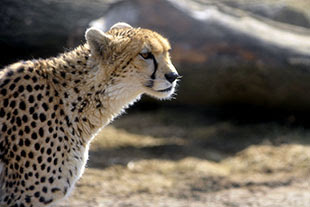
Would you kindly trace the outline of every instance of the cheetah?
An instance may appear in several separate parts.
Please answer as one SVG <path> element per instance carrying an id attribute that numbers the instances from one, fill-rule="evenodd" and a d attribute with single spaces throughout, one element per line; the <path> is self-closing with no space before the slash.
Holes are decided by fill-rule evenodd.
<path id="1" fill-rule="evenodd" d="M 0 207 L 28 207 L 49 206 L 68 196 L 77 181 L 83 173 L 88 158 L 89 144 L 99 130 L 109 123 L 144 94 L 160 99 L 168 99 L 173 96 L 179 75 L 172 63 L 169 55 L 170 45 L 167 39 L 152 30 L 140 28 L 134 28 L 128 24 L 120 22 L 114 25 L 106 32 L 90 27 L 85 33 L 86 43 L 79 46 L 71 51 L 61 54 L 57 57 L 19 62 L 8 66 L 0 71 Z"/>

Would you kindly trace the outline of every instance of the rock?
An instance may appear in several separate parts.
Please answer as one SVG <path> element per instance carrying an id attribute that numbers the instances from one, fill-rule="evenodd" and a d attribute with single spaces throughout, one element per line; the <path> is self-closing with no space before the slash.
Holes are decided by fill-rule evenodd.
<path id="1" fill-rule="evenodd" d="M 177 104 L 204 105 L 220 106 L 234 104 L 242 104 L 296 110 L 310 110 L 310 97 L 308 93 L 310 86 L 310 31 L 309 27 L 310 17 L 308 11 L 310 4 L 305 0 L 296 2 L 276 4 L 265 0 L 258 1 L 254 4 L 241 0 L 202 0 L 198 1 L 172 0 L 158 0 L 148 1 L 138 0 L 109 2 L 102 0 L 88 2 L 67 0 L 61 3 L 53 0 L 27 1 L 7 0 L 7 5 L 1 8 L 0 14 L 5 13 L 5 21 L 0 27 L 0 45 L 8 51 L 4 56 L 12 58 L 46 56 L 61 52 L 64 45 L 68 47 L 73 47 L 83 41 L 83 34 L 88 24 L 105 30 L 118 21 L 125 21 L 134 26 L 144 27 L 156 30 L 166 36 L 172 44 L 172 58 L 179 71 L 183 76 L 178 92 L 177 99 L 170 103 Z"/>
<path id="2" fill-rule="evenodd" d="M 114 6 L 101 18 L 91 24 L 105 30 L 117 21 L 127 21 L 132 25 L 151 28 L 158 31 L 168 37 L 172 43 L 172 57 L 179 71 L 184 77 L 181 82 L 176 102 L 181 104 L 221 106 L 234 104 L 251 105 L 297 110 L 308 110 L 310 102 L 308 91 L 310 84 L 310 30 L 305 27 L 300 27 L 271 20 L 266 17 L 260 17 L 248 11 L 215 1 L 193 1 L 173 0 L 165 1 L 161 0 L 147 1 L 139 0 L 135 1 L 125 1 Z M 272 11 L 273 7 L 267 10 Z"/>
<path id="3" fill-rule="evenodd" d="M 0 17 L 1 21 L 0 28 L 0 34 L 1 58 L 0 67 L 21 59 L 44 58 L 57 55 L 59 53 L 64 51 L 64 48 L 72 48 L 80 44 L 84 41 L 84 33 L 90 21 L 103 15 L 107 9 L 112 0 L 97 0 L 93 1 L 73 0 L 65 0 L 61 1 L 49 0 L 36 0 L 38 1 L 26 0 L 22 1 L 16 0 L 1 0 Z"/>

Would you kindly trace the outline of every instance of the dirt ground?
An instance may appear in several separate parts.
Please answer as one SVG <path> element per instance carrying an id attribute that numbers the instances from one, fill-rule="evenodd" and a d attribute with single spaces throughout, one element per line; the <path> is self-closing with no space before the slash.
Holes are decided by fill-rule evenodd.
<path id="1" fill-rule="evenodd" d="M 139 112 L 132 111 L 122 116 L 100 132 L 92 144 L 88 166 L 85 173 L 68 199 L 59 203 L 56 207 L 90 207 L 226 207 L 310 207 L 310 130 L 301 126 L 293 126 L 296 117 L 289 116 L 280 122 L 271 120 L 257 121 L 244 121 L 240 122 L 232 119 L 220 118 L 203 110 L 192 111 L 181 109 L 172 109 L 166 110 L 158 110 Z"/>

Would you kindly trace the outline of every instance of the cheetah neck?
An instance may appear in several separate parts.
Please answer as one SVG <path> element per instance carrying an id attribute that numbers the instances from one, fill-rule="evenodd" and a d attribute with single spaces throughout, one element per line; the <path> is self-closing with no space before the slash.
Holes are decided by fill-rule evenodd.
<path id="1" fill-rule="evenodd" d="M 124 112 L 125 108 L 126 108 L 140 98 L 141 94 L 139 92 L 129 93 L 127 91 L 139 91 L 135 89 L 128 89 L 128 86 L 116 83 L 108 78 L 104 72 L 99 70 L 97 65 L 91 56 L 90 51 L 87 45 L 83 45 L 70 52 L 61 55 L 55 59 L 48 59 L 47 63 L 52 68 L 49 72 L 49 81 L 53 86 L 59 95 L 59 100 L 63 100 L 63 106 L 67 124 L 72 127 L 71 134 L 75 136 L 76 135 L 83 138 L 86 143 L 91 140 L 93 136 L 99 129 L 108 124 L 117 116 Z"/>

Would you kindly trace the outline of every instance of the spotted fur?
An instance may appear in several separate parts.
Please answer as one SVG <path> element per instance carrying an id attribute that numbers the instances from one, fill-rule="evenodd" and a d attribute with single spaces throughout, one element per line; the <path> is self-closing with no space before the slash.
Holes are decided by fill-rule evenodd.
<path id="1" fill-rule="evenodd" d="M 93 28 L 87 30 L 86 35 L 87 42 L 70 52 L 64 53 L 55 58 L 19 62 L 8 66 L 0 71 L 0 207 L 14 206 L 25 207 L 48 206 L 67 196 L 83 172 L 88 156 L 88 150 L 89 144 L 94 136 L 101 128 L 109 123 L 127 107 L 138 99 L 144 93 L 161 99 L 168 98 L 173 94 L 178 75 L 170 60 L 169 53 L 170 46 L 167 40 L 157 33 L 146 29 L 134 28 L 124 23 L 118 23 L 105 33 Z"/>

